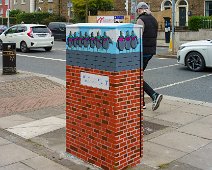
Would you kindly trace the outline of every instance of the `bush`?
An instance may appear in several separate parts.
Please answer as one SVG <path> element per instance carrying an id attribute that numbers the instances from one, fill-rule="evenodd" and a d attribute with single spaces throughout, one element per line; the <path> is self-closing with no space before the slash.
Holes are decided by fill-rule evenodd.
<path id="1" fill-rule="evenodd" d="M 65 22 L 66 20 L 66 18 L 62 16 L 57 15 L 48 13 L 49 12 L 35 12 L 33 13 L 20 13 L 16 16 L 17 22 L 17 23 L 21 23 L 22 21 L 27 24 L 41 24 L 48 25 L 50 21 L 51 22 L 55 22 L 53 21 L 58 22 L 56 21 Z"/>
<path id="2" fill-rule="evenodd" d="M 212 20 L 212 17 L 197 16 L 193 16 L 189 18 L 188 26 L 190 30 L 195 31 L 197 31 L 202 28 L 206 28 L 205 23 L 205 21 L 209 21 Z M 211 27 L 212 29 L 212 26 Z"/>

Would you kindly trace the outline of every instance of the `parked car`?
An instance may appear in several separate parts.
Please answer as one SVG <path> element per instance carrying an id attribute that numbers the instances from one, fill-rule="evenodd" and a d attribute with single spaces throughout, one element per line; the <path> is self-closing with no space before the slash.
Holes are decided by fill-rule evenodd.
<path id="1" fill-rule="evenodd" d="M 0 34 L 2 34 L 7 28 L 8 27 L 4 25 L 0 25 Z"/>
<path id="2" fill-rule="evenodd" d="M 205 69 L 205 67 L 212 67 L 212 40 L 202 40 L 200 41 L 194 41 L 182 44 L 179 48 L 178 52 L 177 53 L 177 62 L 186 66 L 191 70 L 196 72 L 201 71 Z"/>
<path id="3" fill-rule="evenodd" d="M 3 32 L 0 36 L 0 49 L 2 49 L 2 43 L 7 42 L 11 42 L 16 43 L 16 48 L 20 49 L 24 53 L 29 51 L 32 48 L 43 48 L 47 51 L 51 51 L 52 47 L 54 43 L 54 37 L 53 37 L 51 32 L 47 26 L 46 25 L 32 24 L 21 24 L 19 25 L 15 25 L 9 28 Z"/>
<path id="4" fill-rule="evenodd" d="M 50 22 L 48 26 L 48 27 L 51 31 L 55 39 L 60 40 L 61 40 L 65 41 L 66 39 L 66 25 L 68 25 L 68 23 L 62 22 Z"/>

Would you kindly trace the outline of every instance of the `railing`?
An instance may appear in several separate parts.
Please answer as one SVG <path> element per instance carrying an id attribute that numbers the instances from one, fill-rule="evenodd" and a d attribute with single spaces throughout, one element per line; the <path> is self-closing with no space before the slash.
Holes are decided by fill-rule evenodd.
<path id="1" fill-rule="evenodd" d="M 175 28 L 176 30 L 180 30 L 187 29 L 188 25 L 187 21 L 184 26 L 181 26 L 179 22 L 175 22 Z M 161 30 L 165 30 L 165 22 L 158 22 L 158 29 Z M 170 27 L 172 28 L 172 23 L 170 23 Z"/>
<path id="2" fill-rule="evenodd" d="M 212 29 L 212 20 L 203 20 L 202 24 L 202 28 L 205 29 Z"/>

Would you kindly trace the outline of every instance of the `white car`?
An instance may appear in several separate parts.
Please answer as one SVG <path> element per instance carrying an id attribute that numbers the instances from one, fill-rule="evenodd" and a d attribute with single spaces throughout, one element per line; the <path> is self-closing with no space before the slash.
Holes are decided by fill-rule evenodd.
<path id="1" fill-rule="evenodd" d="M 27 52 L 31 49 L 29 48 L 43 48 L 47 51 L 51 51 L 52 47 L 54 43 L 54 37 L 53 37 L 51 32 L 48 27 L 44 25 L 32 24 L 22 24 L 18 25 L 15 25 L 9 28 L 3 32 L 0 36 L 0 49 L 2 49 L 2 43 L 7 43 L 9 42 L 16 43 L 16 48 L 20 49 L 23 52 Z"/>
<path id="2" fill-rule="evenodd" d="M 177 62 L 186 66 L 191 70 L 194 71 L 201 71 L 205 69 L 205 67 L 212 67 L 212 40 L 202 40 L 200 41 L 194 41 L 183 44 L 179 47 L 179 49 L 177 53 Z"/>

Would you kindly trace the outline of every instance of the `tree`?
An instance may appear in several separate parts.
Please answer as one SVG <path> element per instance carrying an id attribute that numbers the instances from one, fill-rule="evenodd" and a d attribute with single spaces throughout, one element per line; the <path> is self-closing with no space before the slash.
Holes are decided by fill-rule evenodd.
<path id="1" fill-rule="evenodd" d="M 76 21 L 81 22 L 85 22 L 86 12 L 86 1 L 87 1 L 88 10 L 91 15 L 97 15 L 97 13 L 99 10 L 104 11 L 109 11 L 113 9 L 113 0 L 76 0 L 72 0 L 73 4 L 74 16 L 76 20 Z"/>

